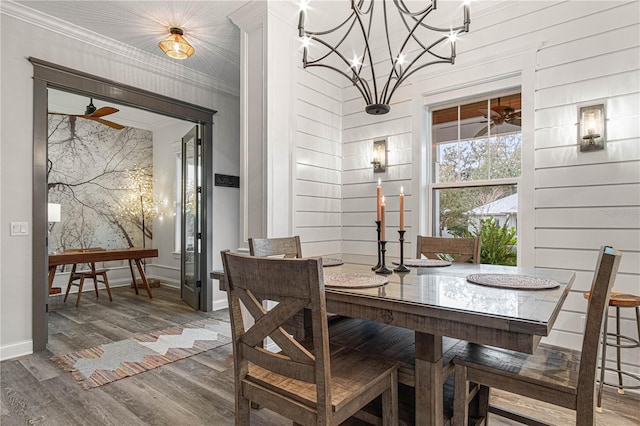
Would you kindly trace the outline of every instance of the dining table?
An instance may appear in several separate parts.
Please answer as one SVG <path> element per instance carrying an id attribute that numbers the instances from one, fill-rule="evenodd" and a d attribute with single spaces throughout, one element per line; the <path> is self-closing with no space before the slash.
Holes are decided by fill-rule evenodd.
<path id="1" fill-rule="evenodd" d="M 50 295 L 60 293 L 60 288 L 53 287 L 56 270 L 58 266 L 69 264 L 104 262 L 122 260 L 128 261 L 134 289 L 136 294 L 140 294 L 139 293 L 133 266 L 134 262 L 137 269 L 141 280 L 147 292 L 149 299 L 153 298 L 150 287 L 147 280 L 142 263 L 142 259 L 149 258 L 158 257 L 158 249 L 142 248 L 130 247 L 132 248 L 112 249 L 97 249 L 75 250 L 49 255 L 48 260 L 49 269 L 48 274 L 48 286 Z"/>
<path id="2" fill-rule="evenodd" d="M 325 286 L 326 310 L 334 314 L 382 323 L 413 330 L 415 334 L 415 425 L 443 425 L 443 387 L 444 383 L 443 338 L 447 337 L 532 354 L 543 337 L 549 335 L 575 279 L 575 272 L 566 270 L 465 263 L 433 262 L 439 266 L 412 267 L 406 272 L 378 275 L 371 269 L 377 260 L 370 256 L 342 254 L 334 266 L 324 268 L 324 282 L 340 282 L 339 286 Z M 509 288 L 470 282 L 467 278 L 472 275 L 479 276 L 508 277 L 511 284 Z M 224 271 L 213 271 L 210 278 L 220 280 L 220 289 L 225 290 Z M 553 288 L 535 289 L 526 284 L 535 282 L 549 283 Z M 372 281 L 371 285 L 358 286 L 358 278 Z M 389 281 L 375 286 L 376 281 Z M 389 264 L 391 270 L 397 266 Z"/>

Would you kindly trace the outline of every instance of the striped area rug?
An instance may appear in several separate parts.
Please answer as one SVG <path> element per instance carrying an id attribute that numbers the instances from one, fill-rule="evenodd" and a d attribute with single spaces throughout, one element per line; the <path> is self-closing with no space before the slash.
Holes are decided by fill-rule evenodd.
<path id="1" fill-rule="evenodd" d="M 231 342 L 229 323 L 215 320 L 203 320 L 195 322 L 172 327 L 159 331 L 134 336 L 129 339 L 106 344 L 72 353 L 52 357 L 51 361 L 56 365 L 72 373 L 73 377 L 80 382 L 83 388 L 90 389 L 147 371 L 175 361 L 195 355 Z"/>

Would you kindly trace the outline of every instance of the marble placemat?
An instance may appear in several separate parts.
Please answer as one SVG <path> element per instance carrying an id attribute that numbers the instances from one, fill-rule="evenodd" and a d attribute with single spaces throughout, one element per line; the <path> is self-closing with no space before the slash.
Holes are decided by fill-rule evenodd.
<path id="1" fill-rule="evenodd" d="M 404 259 L 404 265 L 410 267 L 439 267 L 450 266 L 452 262 L 442 260 L 430 259 Z M 392 263 L 395 265 L 399 265 L 399 262 L 393 261 Z"/>
<path id="2" fill-rule="evenodd" d="M 387 284 L 389 281 L 388 277 L 381 275 L 377 275 L 373 273 L 326 273 L 324 276 L 325 287 L 342 288 L 365 288 L 378 287 Z"/>
<path id="3" fill-rule="evenodd" d="M 552 289 L 557 287 L 561 284 L 553 280 L 526 275 L 512 274 L 471 274 L 466 277 L 467 281 L 477 284 L 496 287 L 515 289 L 537 290 L 544 289 Z"/>

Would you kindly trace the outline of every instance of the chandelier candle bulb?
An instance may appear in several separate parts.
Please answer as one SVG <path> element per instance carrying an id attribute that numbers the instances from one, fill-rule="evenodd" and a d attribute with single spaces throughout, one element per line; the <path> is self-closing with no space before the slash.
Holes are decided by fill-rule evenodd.
<path id="1" fill-rule="evenodd" d="M 377 190 L 377 220 L 380 221 L 381 219 L 381 207 L 382 197 L 381 184 L 381 180 L 379 177 L 378 181 Z"/>
<path id="2" fill-rule="evenodd" d="M 385 234 L 385 212 L 386 208 L 385 203 L 385 198 L 386 197 L 382 196 L 382 200 L 380 206 L 380 210 L 381 232 L 380 237 L 381 241 L 386 241 Z"/>
<path id="3" fill-rule="evenodd" d="M 399 230 L 404 230 L 404 197 L 403 188 L 401 185 L 401 191 L 399 195 Z"/>

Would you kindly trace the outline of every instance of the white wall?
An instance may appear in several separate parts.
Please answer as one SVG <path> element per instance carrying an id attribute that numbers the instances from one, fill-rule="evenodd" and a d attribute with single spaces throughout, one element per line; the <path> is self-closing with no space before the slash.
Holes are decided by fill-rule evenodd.
<path id="1" fill-rule="evenodd" d="M 339 83 L 333 73 L 305 71 L 298 60 L 296 98 L 295 142 L 294 229 L 301 239 L 302 248 L 304 256 L 315 256 L 341 253 L 342 227 L 342 166 L 342 95 Z"/>
<path id="2" fill-rule="evenodd" d="M 386 137 L 390 139 L 389 170 L 382 175 L 384 192 L 391 195 L 388 222 L 397 227 L 397 194 L 402 184 L 407 192 L 408 224 L 407 241 L 413 241 L 418 233 L 428 233 L 429 205 L 424 177 L 428 176 L 426 136 L 422 128 L 424 106 L 488 91 L 521 85 L 523 96 L 523 177 L 519 186 L 521 213 L 520 264 L 533 266 L 577 270 L 577 277 L 573 289 L 547 342 L 578 349 L 581 343 L 582 321 L 587 306 L 582 294 L 590 285 L 599 246 L 607 242 L 624 252 L 615 289 L 640 295 L 640 4 L 636 1 L 533 2 L 478 3 L 485 9 L 475 13 L 472 2 L 471 31 L 458 44 L 456 66 L 434 66 L 395 96 L 390 114 L 380 117 L 367 116 L 363 111 L 364 104 L 355 91 L 345 85 L 343 112 L 343 252 L 371 255 L 375 237 L 372 227 L 362 226 L 375 218 L 375 176 L 371 171 L 371 144 L 374 139 Z M 576 128 L 578 105 L 606 102 L 608 118 L 608 141 L 606 151 L 579 154 Z M 640 372 L 640 349 L 623 351 L 624 369 Z M 636 335 L 631 309 L 623 310 L 622 333 Z"/>
<path id="3" fill-rule="evenodd" d="M 1 198 L 0 215 L 0 346 L 2 359 L 31 352 L 32 292 L 31 236 L 21 237 L 9 237 L 9 222 L 16 221 L 32 222 L 31 196 L 32 180 L 32 164 L 33 68 L 26 58 L 30 56 L 219 111 L 214 120 L 214 170 L 237 175 L 238 105 L 237 97 L 214 92 L 204 75 L 187 76 L 190 80 L 176 79 L 176 68 L 169 60 L 128 52 L 129 57 L 125 57 L 112 48 L 108 51 L 68 35 L 63 31 L 52 31 L 45 29 L 46 24 L 33 25 L 2 13 L 1 20 L 1 99 L 0 192 Z M 224 225 L 214 224 L 214 262 L 221 247 L 237 247 L 237 226 L 238 204 L 235 192 L 215 189 L 214 193 L 217 199 L 215 215 L 225 220 Z M 222 300 L 225 296 L 213 294 Z"/>

